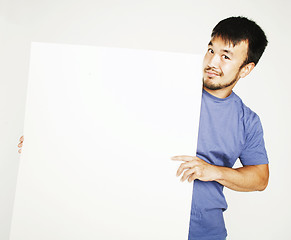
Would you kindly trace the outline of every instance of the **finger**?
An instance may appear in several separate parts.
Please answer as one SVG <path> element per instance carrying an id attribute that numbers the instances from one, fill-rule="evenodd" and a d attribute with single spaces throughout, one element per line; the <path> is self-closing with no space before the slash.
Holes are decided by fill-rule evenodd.
<path id="1" fill-rule="evenodd" d="M 184 155 L 178 155 L 180 156 L 175 156 L 171 157 L 172 160 L 177 161 L 186 161 L 187 162 L 193 160 L 193 157 L 192 156 Z"/>
<path id="2" fill-rule="evenodd" d="M 196 168 L 195 170 L 195 168 L 192 168 L 188 170 L 184 172 L 184 173 L 181 179 L 182 182 L 186 180 L 191 174 L 195 173 Z"/>
<path id="3" fill-rule="evenodd" d="M 197 179 L 199 179 L 199 178 L 196 173 L 194 173 L 188 177 L 188 182 L 191 182 Z"/>
<path id="4" fill-rule="evenodd" d="M 188 169 L 194 166 L 194 162 L 184 162 L 186 163 L 182 163 L 178 169 L 176 175 L 177 177 L 181 175 L 182 172 L 186 169 Z"/>
<path id="5" fill-rule="evenodd" d="M 19 143 L 18 146 L 20 149 L 23 145 L 23 143 Z"/>
<path id="6" fill-rule="evenodd" d="M 189 183 L 190 182 L 194 180 L 197 179 L 201 180 L 200 179 L 202 175 L 201 169 L 200 169 L 196 167 L 195 173 L 194 173 L 192 177 L 191 175 L 188 179 Z"/>
<path id="7" fill-rule="evenodd" d="M 24 140 L 24 136 L 21 136 L 19 140 L 21 142 L 25 141 Z"/>
<path id="8" fill-rule="evenodd" d="M 21 149 L 20 150 L 19 148 L 18 153 L 21 153 Z"/>

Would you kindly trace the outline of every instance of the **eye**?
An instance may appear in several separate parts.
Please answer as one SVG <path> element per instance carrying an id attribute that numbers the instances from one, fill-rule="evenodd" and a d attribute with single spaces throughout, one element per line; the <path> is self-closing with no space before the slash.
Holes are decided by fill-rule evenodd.
<path id="1" fill-rule="evenodd" d="M 208 48 L 208 52 L 212 54 L 214 53 L 213 49 L 212 48 Z"/>
<path id="2" fill-rule="evenodd" d="M 222 55 L 223 58 L 227 60 L 231 60 L 230 59 L 227 55 Z"/>

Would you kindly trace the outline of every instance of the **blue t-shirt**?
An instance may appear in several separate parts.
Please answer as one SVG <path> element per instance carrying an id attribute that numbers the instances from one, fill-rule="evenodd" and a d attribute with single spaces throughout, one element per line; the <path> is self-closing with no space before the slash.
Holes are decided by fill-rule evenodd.
<path id="1" fill-rule="evenodd" d="M 263 137 L 263 131 L 260 120 L 257 114 L 250 110 L 234 92 L 226 98 L 218 98 L 203 90 L 201 106 L 199 129 L 197 151 L 197 156 L 210 164 L 232 168 L 238 157 L 243 165 L 250 165 L 267 164 L 268 160 Z M 215 181 L 206 182 L 194 180 L 191 213 L 189 231 L 189 240 L 224 240 L 227 235 L 223 217 L 223 211 L 227 209 L 227 204 L 223 192 L 223 186 Z"/>

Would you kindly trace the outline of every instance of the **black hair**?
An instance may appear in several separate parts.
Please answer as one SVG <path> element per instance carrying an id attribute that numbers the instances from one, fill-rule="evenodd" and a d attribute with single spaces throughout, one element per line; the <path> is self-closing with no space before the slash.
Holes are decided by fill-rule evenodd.
<path id="1" fill-rule="evenodd" d="M 254 21 L 247 19 L 249 18 L 238 16 L 240 17 L 230 17 L 220 21 L 214 28 L 211 35 L 212 38 L 221 37 L 225 41 L 232 44 L 234 46 L 242 41 L 248 41 L 248 52 L 247 57 L 242 66 L 252 62 L 257 64 L 265 49 L 268 43 L 266 36 L 263 30 Z"/>

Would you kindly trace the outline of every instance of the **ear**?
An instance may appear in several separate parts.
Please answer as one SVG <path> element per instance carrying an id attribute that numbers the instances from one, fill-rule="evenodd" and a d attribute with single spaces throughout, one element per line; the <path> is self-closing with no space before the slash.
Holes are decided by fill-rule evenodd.
<path id="1" fill-rule="evenodd" d="M 244 78 L 245 77 L 254 69 L 255 65 L 256 64 L 252 62 L 247 64 L 240 70 L 240 78 Z"/>

